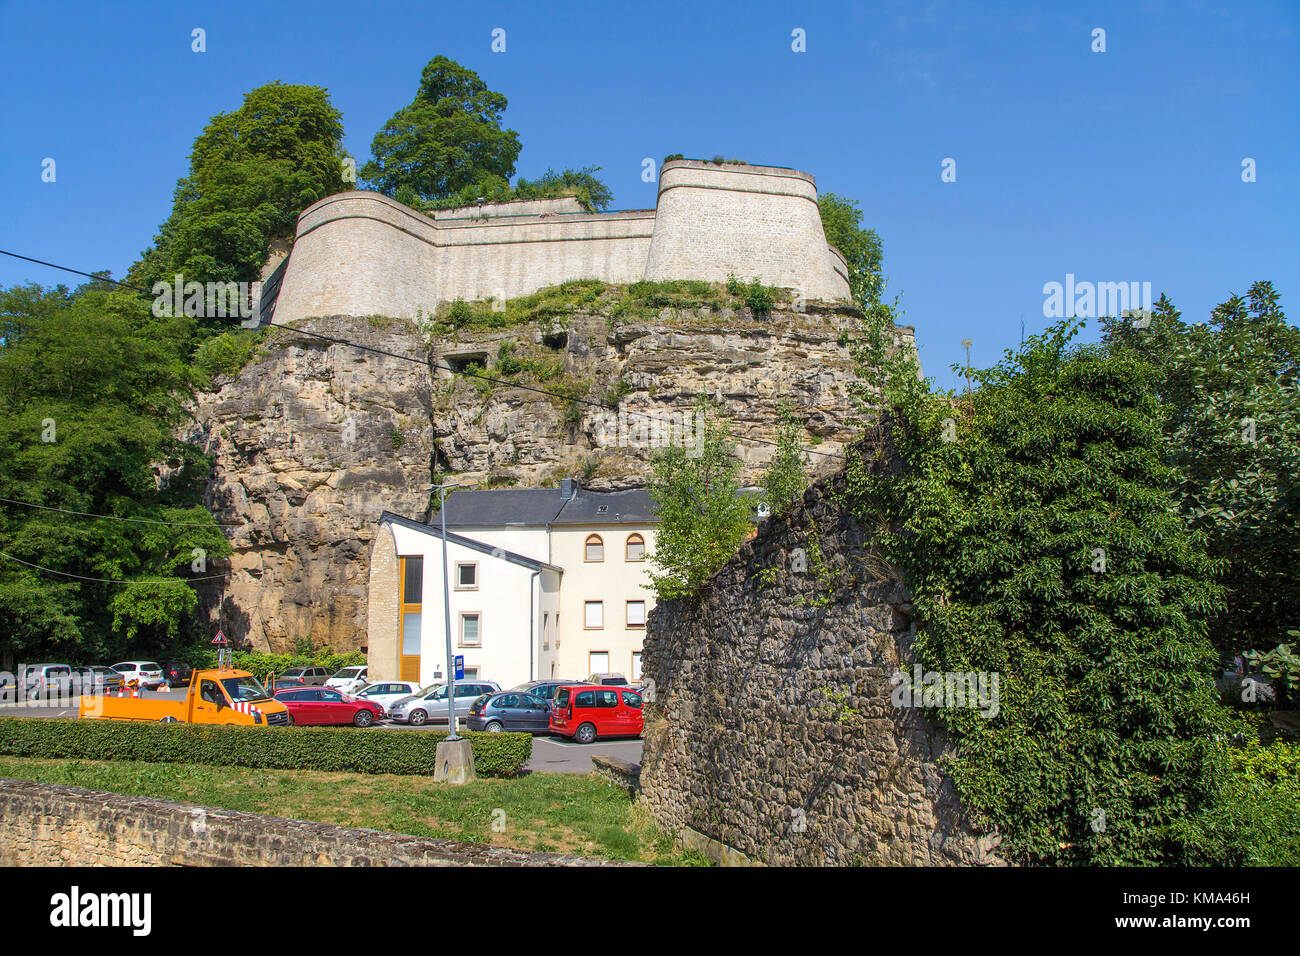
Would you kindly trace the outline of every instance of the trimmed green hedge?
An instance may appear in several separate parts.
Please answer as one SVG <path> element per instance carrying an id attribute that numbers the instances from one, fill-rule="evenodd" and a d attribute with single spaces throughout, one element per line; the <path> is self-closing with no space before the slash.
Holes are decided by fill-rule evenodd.
<path id="1" fill-rule="evenodd" d="M 409 775 L 433 775 L 437 743 L 447 736 L 445 732 L 411 732 L 333 728 L 219 726 L 175 723 L 24 718 L 0 718 L 0 755 L 57 759 L 132 760 L 257 768 Z M 532 754 L 532 736 L 525 733 L 463 733 L 471 742 L 477 774 L 488 777 L 516 777 Z"/>

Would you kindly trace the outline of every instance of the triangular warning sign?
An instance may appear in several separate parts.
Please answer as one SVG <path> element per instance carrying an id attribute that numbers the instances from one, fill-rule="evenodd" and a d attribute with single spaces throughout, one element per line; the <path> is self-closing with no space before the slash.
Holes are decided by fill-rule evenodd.
<path id="1" fill-rule="evenodd" d="M 214 645 L 220 645 L 224 646 L 228 643 L 222 631 L 219 629 L 216 636 L 211 643 Z"/>

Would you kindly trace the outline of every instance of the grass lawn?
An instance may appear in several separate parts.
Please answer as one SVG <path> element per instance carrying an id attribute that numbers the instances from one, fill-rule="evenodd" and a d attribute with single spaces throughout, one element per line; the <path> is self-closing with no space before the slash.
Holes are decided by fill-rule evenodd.
<path id="1" fill-rule="evenodd" d="M 533 850 L 583 854 L 668 865 L 702 865 L 702 856 L 674 851 L 671 841 L 620 788 L 595 775 L 532 773 L 517 779 L 482 779 L 459 787 L 435 783 L 426 777 L 267 770 L 187 764 L 156 764 L 148 762 L 59 760 L 0 757 L 0 777 L 56 783 L 270 815 Z M 494 832 L 494 820 L 501 821 L 504 810 L 504 832 Z"/>

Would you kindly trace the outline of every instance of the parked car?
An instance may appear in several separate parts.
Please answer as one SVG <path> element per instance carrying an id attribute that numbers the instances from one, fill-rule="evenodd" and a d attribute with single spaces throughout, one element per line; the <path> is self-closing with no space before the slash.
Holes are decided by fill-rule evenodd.
<path id="1" fill-rule="evenodd" d="M 629 689 L 614 686 L 600 687 L 573 686 L 561 688 L 557 691 L 549 722 L 549 728 L 552 733 L 573 739 L 582 744 L 591 743 L 599 737 L 641 736 L 643 728 L 642 697 Z"/>
<path id="2" fill-rule="evenodd" d="M 377 704 L 351 697 L 330 688 L 304 686 L 276 691 L 272 696 L 289 709 L 289 723 L 303 725 L 325 725 L 348 724 L 362 728 L 371 726 L 383 716 L 383 710 Z"/>
<path id="3" fill-rule="evenodd" d="M 66 695 L 71 694 L 72 670 L 70 666 L 62 664 L 39 664 L 26 666 L 23 674 L 24 694 L 28 699 L 47 698 L 61 694 Z"/>
<path id="4" fill-rule="evenodd" d="M 163 672 L 169 686 L 174 689 L 186 687 L 190 681 L 193 670 L 188 664 L 180 661 L 171 660 L 163 663 Z"/>
<path id="5" fill-rule="evenodd" d="M 490 732 L 515 731 L 542 733 L 549 731 L 550 705 L 547 700 L 524 692 L 509 691 L 480 697 L 472 703 L 467 719 L 467 729 L 474 731 L 484 730 Z"/>
<path id="6" fill-rule="evenodd" d="M 122 675 L 123 680 L 129 685 L 133 681 L 137 681 L 140 687 L 155 690 L 166 681 L 161 666 L 155 662 L 149 661 L 129 661 L 112 665 L 112 669 Z"/>
<path id="7" fill-rule="evenodd" d="M 366 686 L 367 682 L 368 667 L 363 666 L 344 667 L 332 675 L 324 682 L 324 686 L 352 694 Z"/>
<path id="8" fill-rule="evenodd" d="M 274 682 L 268 685 L 267 690 L 273 694 L 278 690 L 285 689 L 304 688 L 310 686 L 299 680 L 283 678 L 276 678 Z"/>
<path id="9" fill-rule="evenodd" d="M 440 683 L 427 686 L 415 695 L 395 702 L 388 710 L 389 719 L 420 726 L 430 721 L 447 723 L 447 684 Z M 494 682 L 468 681 L 455 684 L 454 708 L 458 717 L 467 716 L 474 700 L 482 695 L 499 692 L 501 688 Z"/>
<path id="10" fill-rule="evenodd" d="M 280 677 L 287 679 L 298 680 L 305 684 L 316 686 L 324 685 L 329 678 L 329 674 L 326 668 L 314 666 L 289 668 Z"/>
<path id="11" fill-rule="evenodd" d="M 408 698 L 419 693 L 419 683 L 406 681 L 393 681 L 391 682 L 378 682 L 370 684 L 363 688 L 354 695 L 359 699 L 371 701 L 381 707 L 386 714 L 391 706 L 400 700 Z"/>
<path id="12" fill-rule="evenodd" d="M 583 681 L 562 681 L 551 680 L 547 681 L 531 681 L 509 689 L 510 691 L 523 692 L 543 699 L 550 706 L 556 692 L 560 687 L 582 685 Z"/>
<path id="13" fill-rule="evenodd" d="M 596 673 L 590 675 L 586 682 L 590 684 L 602 686 L 628 686 L 629 683 L 624 674 L 618 673 Z"/>
<path id="14" fill-rule="evenodd" d="M 73 674 L 80 693 L 92 695 L 108 693 L 116 693 L 124 687 L 124 681 L 121 674 L 108 667 L 102 666 L 73 668 Z"/>

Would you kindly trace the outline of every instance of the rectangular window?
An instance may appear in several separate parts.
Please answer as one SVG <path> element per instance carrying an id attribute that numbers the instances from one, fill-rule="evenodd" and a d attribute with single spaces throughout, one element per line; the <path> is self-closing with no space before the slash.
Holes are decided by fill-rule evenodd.
<path id="1" fill-rule="evenodd" d="M 644 627 L 646 624 L 646 618 L 645 601 L 641 600 L 627 601 L 626 606 L 626 625 L 629 627 Z"/>
<path id="2" fill-rule="evenodd" d="M 456 588 L 466 590 L 473 589 L 477 589 L 478 585 L 477 576 L 477 563 L 458 563 L 456 566 L 457 571 L 456 576 Z"/>
<path id="3" fill-rule="evenodd" d="M 404 584 L 403 604 L 422 604 L 423 557 L 407 557 L 402 559 L 405 566 L 403 575 Z"/>
<path id="4" fill-rule="evenodd" d="M 642 652 L 635 650 L 632 654 L 631 679 L 638 682 L 642 677 Z"/>
<path id="5" fill-rule="evenodd" d="M 607 651 L 593 651 L 589 653 L 589 670 L 590 674 L 600 674 L 609 672 L 609 655 Z"/>
<path id="6" fill-rule="evenodd" d="M 586 629 L 599 629 L 603 628 L 603 601 L 587 601 L 585 604 L 585 623 L 584 625 Z"/>
<path id="7" fill-rule="evenodd" d="M 414 613 L 408 613 L 402 614 L 402 654 L 408 656 L 416 656 L 421 654 L 421 636 L 422 614 L 418 612 Z"/>
<path id="8" fill-rule="evenodd" d="M 460 618 L 460 644 L 464 646 L 479 646 L 481 642 L 481 626 L 480 615 L 477 611 L 473 613 L 461 613 Z"/>

